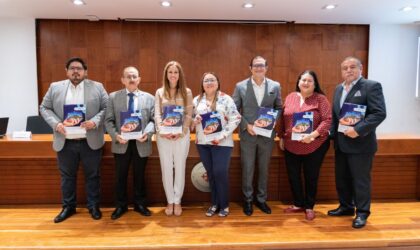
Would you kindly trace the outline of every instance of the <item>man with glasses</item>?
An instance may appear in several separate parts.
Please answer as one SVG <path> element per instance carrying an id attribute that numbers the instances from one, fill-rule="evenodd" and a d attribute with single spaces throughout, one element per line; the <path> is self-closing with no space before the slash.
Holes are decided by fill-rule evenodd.
<path id="1" fill-rule="evenodd" d="M 107 107 L 105 119 L 105 125 L 108 133 L 112 139 L 112 151 L 114 155 L 116 171 L 116 182 L 115 186 L 116 202 L 116 207 L 111 216 L 111 220 L 116 220 L 128 211 L 127 184 L 127 180 L 130 164 L 132 161 L 133 171 L 134 197 L 133 201 L 134 205 L 134 210 L 144 216 L 150 216 L 151 213 L 146 204 L 145 169 L 148 158 L 152 151 L 152 136 L 155 132 L 154 119 L 154 96 L 146 92 L 140 91 L 138 87 L 140 83 L 141 79 L 139 72 L 135 67 L 128 67 L 123 70 L 123 74 L 121 80 L 124 88 L 118 91 L 111 93 Z M 135 135 L 135 131 L 142 132 Z M 132 136 L 129 136 L 130 132 Z"/>
<path id="2" fill-rule="evenodd" d="M 68 79 L 63 81 L 53 82 L 50 86 L 40 106 L 40 113 L 45 120 L 52 128 L 54 132 L 53 148 L 57 153 L 58 166 L 61 176 L 61 185 L 63 209 L 54 219 L 55 224 L 61 222 L 76 213 L 76 207 L 77 203 L 76 192 L 77 187 L 76 183 L 79 163 L 82 162 L 84 171 L 86 192 L 87 196 L 87 207 L 92 218 L 96 220 L 101 218 L 102 214 L 99 208 L 100 196 L 100 168 L 102 156 L 102 148 L 104 144 L 104 130 L 103 123 L 108 96 L 102 84 L 85 78 L 87 75 L 87 67 L 84 61 L 80 58 L 71 58 L 66 65 L 66 72 Z M 70 134 L 69 127 L 72 125 L 78 125 L 84 133 L 76 134 Z M 66 115 L 66 110 L 72 107 L 78 107 L 76 116 L 71 117 L 71 112 Z M 75 117 L 81 117 L 78 121 Z"/>
<path id="3" fill-rule="evenodd" d="M 244 203 L 243 212 L 248 216 L 252 215 L 253 211 L 253 182 L 256 159 L 258 159 L 258 174 L 257 193 L 255 199 L 255 205 L 262 211 L 267 214 L 271 214 L 271 208 L 266 204 L 267 194 L 268 166 L 269 167 L 275 133 L 274 129 L 270 137 L 266 137 L 256 134 L 253 128 L 261 107 L 270 108 L 278 111 L 277 119 L 281 111 L 281 104 L 280 83 L 266 78 L 267 66 L 267 60 L 260 56 L 256 56 L 251 61 L 250 65 L 251 77 L 237 83 L 233 96 L 236 105 L 238 110 L 242 116 L 239 133 L 240 137 L 242 176 L 242 189 L 244 197 Z"/>

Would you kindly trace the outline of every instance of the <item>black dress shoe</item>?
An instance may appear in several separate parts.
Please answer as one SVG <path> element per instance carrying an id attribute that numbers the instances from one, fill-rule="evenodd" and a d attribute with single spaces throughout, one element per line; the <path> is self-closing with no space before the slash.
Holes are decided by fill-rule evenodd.
<path id="1" fill-rule="evenodd" d="M 144 216 L 151 216 L 151 212 L 146 206 L 142 205 L 134 205 L 134 211 L 138 212 L 139 213 Z"/>
<path id="2" fill-rule="evenodd" d="M 124 207 L 117 207 L 113 212 L 110 219 L 115 220 L 119 218 L 125 213 L 126 213 L 128 209 L 127 206 L 122 206 Z"/>
<path id="3" fill-rule="evenodd" d="M 347 209 L 340 207 L 337 208 L 332 210 L 330 210 L 328 211 L 328 215 L 331 216 L 354 216 L 355 212 L 354 209 Z"/>
<path id="4" fill-rule="evenodd" d="M 271 212 L 272 212 L 270 207 L 268 206 L 266 202 L 257 202 L 255 203 L 258 208 L 263 212 L 267 214 L 271 214 Z"/>
<path id="5" fill-rule="evenodd" d="M 253 209 L 252 202 L 245 202 L 243 207 L 243 211 L 245 215 L 250 216 L 253 214 Z"/>
<path id="6" fill-rule="evenodd" d="M 54 222 L 57 223 L 59 223 L 65 220 L 71 216 L 76 213 L 76 209 L 75 208 L 65 207 L 64 207 L 60 213 L 54 218 Z"/>
<path id="7" fill-rule="evenodd" d="M 98 220 L 102 218 L 102 213 L 99 208 L 100 207 L 96 206 L 94 207 L 89 209 L 89 214 L 90 212 L 91 216 L 94 220 Z"/>
<path id="8" fill-rule="evenodd" d="M 352 227 L 357 229 L 362 228 L 366 225 L 367 221 L 367 217 L 363 215 L 357 215 L 355 219 L 354 219 L 352 223 Z"/>

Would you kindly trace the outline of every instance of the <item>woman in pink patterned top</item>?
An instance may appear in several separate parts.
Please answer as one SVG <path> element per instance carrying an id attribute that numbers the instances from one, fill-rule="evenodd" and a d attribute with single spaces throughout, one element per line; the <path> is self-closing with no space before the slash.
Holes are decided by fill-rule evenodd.
<path id="1" fill-rule="evenodd" d="M 294 204 L 283 211 L 287 213 L 305 212 L 305 218 L 312 221 L 315 217 L 314 206 L 320 169 L 325 155 L 329 147 L 329 131 L 331 124 L 331 109 L 330 104 L 320 87 L 315 71 L 307 70 L 299 75 L 296 85 L 296 91 L 291 93 L 286 97 L 279 131 L 280 141 L 280 148 L 285 151 L 285 161 L 289 180 L 294 200 Z M 301 172 L 302 168 L 304 175 L 304 186 L 301 179 Z"/>

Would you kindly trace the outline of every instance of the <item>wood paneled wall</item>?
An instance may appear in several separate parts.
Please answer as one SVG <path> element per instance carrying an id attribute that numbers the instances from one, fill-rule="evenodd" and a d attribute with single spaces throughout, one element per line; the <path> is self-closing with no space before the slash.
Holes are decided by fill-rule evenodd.
<path id="1" fill-rule="evenodd" d="M 157 88 L 161 86 L 163 66 L 170 60 L 178 60 L 183 66 L 188 84 L 195 96 L 199 93 L 201 75 L 207 71 L 215 71 L 221 80 L 222 90 L 229 94 L 233 93 L 235 83 L 250 76 L 248 67 L 250 60 L 256 55 L 261 55 L 267 59 L 269 66 L 268 77 L 278 81 L 282 84 L 282 93 L 283 97 L 295 89 L 296 79 L 299 73 L 306 69 L 312 69 L 316 71 L 322 86 L 330 101 L 336 84 L 341 81 L 339 65 L 343 58 L 350 55 L 359 57 L 367 69 L 369 25 L 327 25 L 305 24 L 235 24 L 144 22 L 103 21 L 95 22 L 72 20 L 37 20 L 38 89 L 40 101 L 46 92 L 51 82 L 65 79 L 65 62 L 71 57 L 77 56 L 85 59 L 88 65 L 89 78 L 104 83 L 108 93 L 123 88 L 120 81 L 122 69 L 129 65 L 139 67 L 142 76 L 141 89 L 154 94 Z"/>

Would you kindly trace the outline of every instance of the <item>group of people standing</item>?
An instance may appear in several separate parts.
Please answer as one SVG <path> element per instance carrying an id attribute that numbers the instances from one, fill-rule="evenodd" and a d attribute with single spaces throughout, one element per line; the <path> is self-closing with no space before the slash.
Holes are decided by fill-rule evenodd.
<path id="1" fill-rule="evenodd" d="M 40 106 L 40 113 L 54 131 L 53 149 L 57 151 L 58 167 L 60 171 L 63 209 L 54 219 L 55 224 L 61 222 L 76 213 L 76 185 L 78 164 L 82 162 L 85 176 L 88 210 L 94 220 L 103 217 L 99 207 L 100 197 L 100 173 L 104 128 L 112 139 L 112 150 L 115 161 L 115 209 L 110 217 L 115 221 L 128 211 L 127 180 L 130 163 L 133 169 L 134 210 L 144 216 L 150 216 L 151 212 L 147 207 L 145 179 L 147 160 L 152 150 L 152 135 L 156 133 L 156 140 L 162 173 L 162 180 L 167 200 L 165 214 L 179 216 L 183 213 L 181 203 L 185 184 L 185 171 L 190 142 L 190 131 L 195 130 L 197 150 L 206 170 L 211 191 L 211 204 L 204 214 L 209 217 L 215 215 L 222 217 L 229 216 L 229 167 L 233 144 L 232 133 L 238 128 L 240 137 L 242 176 L 242 189 L 244 197 L 243 213 L 250 217 L 253 213 L 253 204 L 264 213 L 271 214 L 271 209 L 266 202 L 270 160 L 276 135 L 280 136 L 280 148 L 285 151 L 285 162 L 294 200 L 293 205 L 285 209 L 286 213 L 304 212 L 306 220 L 313 220 L 318 178 L 322 162 L 330 144 L 330 138 L 334 138 L 336 165 L 336 183 L 340 207 L 327 213 L 332 216 L 357 215 L 353 222 L 355 228 L 363 227 L 370 213 L 370 172 L 376 148 L 375 128 L 385 119 L 386 114 L 381 85 L 377 82 L 364 79 L 361 75 L 362 65 L 359 59 L 350 56 L 340 64 L 344 82 L 336 87 L 332 109 L 322 90 L 315 72 L 308 70 L 299 75 L 295 91 L 289 94 L 282 106 L 280 83 L 266 77 L 268 66 L 266 59 L 257 55 L 251 61 L 249 67 L 252 76 L 236 84 L 232 98 L 220 90 L 220 78 L 213 72 L 204 73 L 201 80 L 201 92 L 195 98 L 187 86 L 183 69 L 177 61 L 169 61 L 163 70 L 162 85 L 156 92 L 154 96 L 139 89 L 141 78 L 139 70 L 134 67 L 124 68 L 121 81 L 125 88 L 108 95 L 101 83 L 87 79 L 87 66 L 81 58 L 71 58 L 66 65 L 67 80 L 52 83 Z M 85 119 L 79 126 L 87 130 L 85 134 L 69 136 L 63 123 L 63 105 L 84 105 Z M 365 105 L 367 109 L 363 120 L 343 132 L 336 132 L 343 102 Z M 292 140 L 293 115 L 298 112 L 313 112 L 313 131 L 298 140 Z M 254 129 L 260 107 L 276 110 L 276 127 L 269 136 L 258 135 Z M 134 140 L 122 136 L 121 112 L 137 114 L 140 120 L 142 135 Z M 165 133 L 163 114 L 166 106 L 179 106 L 182 113 L 182 130 L 176 133 Z M 210 113 L 219 117 L 222 127 L 220 137 L 208 140 L 202 125 L 203 117 Z M 253 181 L 256 165 L 258 174 L 255 193 Z M 304 178 L 302 183 L 301 176 L 302 169 Z"/>

